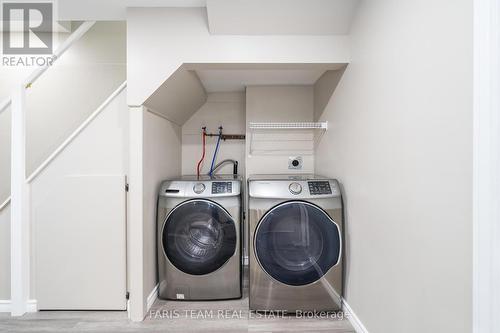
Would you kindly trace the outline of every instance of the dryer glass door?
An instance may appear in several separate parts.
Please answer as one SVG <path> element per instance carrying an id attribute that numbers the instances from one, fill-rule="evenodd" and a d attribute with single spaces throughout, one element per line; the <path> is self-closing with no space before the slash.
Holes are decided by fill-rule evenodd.
<path id="1" fill-rule="evenodd" d="M 265 214 L 259 223 L 255 232 L 254 243 L 255 255 L 263 270 L 276 280 L 285 284 L 298 286 L 312 283 L 318 280 L 340 261 L 341 253 L 341 237 L 339 227 L 324 210 L 310 203 L 299 201 L 293 201 L 278 205 Z"/>
<path id="2" fill-rule="evenodd" d="M 175 267 L 186 273 L 194 275 L 202 275 L 210 273 L 223 266 L 235 254 L 237 243 L 237 235 L 235 223 L 229 213 L 220 205 L 209 200 L 197 199 L 184 202 L 173 209 L 167 217 L 162 230 L 162 243 L 165 255 Z"/>

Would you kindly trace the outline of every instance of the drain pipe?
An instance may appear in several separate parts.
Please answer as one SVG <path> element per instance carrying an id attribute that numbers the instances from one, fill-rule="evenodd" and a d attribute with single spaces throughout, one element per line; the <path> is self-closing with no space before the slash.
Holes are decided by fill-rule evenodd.
<path id="1" fill-rule="evenodd" d="M 213 169 L 212 173 L 215 174 L 216 170 L 217 170 L 221 167 L 226 164 L 231 163 L 233 164 L 233 174 L 236 175 L 238 174 L 238 161 L 231 159 L 225 159 L 217 164 Z"/>

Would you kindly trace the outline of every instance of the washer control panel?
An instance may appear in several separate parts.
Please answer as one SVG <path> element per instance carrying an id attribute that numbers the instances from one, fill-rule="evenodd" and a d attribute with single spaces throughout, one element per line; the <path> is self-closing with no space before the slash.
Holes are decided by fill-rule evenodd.
<path id="1" fill-rule="evenodd" d="M 309 191 L 311 195 L 319 195 L 332 194 L 332 190 L 330 186 L 330 182 L 328 181 L 309 181 L 308 183 Z"/>
<path id="2" fill-rule="evenodd" d="M 212 194 L 219 194 L 232 193 L 232 182 L 212 182 Z"/>
<path id="3" fill-rule="evenodd" d="M 203 176 L 199 177 L 195 176 L 184 176 L 180 179 L 176 180 L 167 180 L 162 183 L 159 195 L 163 197 L 190 198 L 197 198 L 204 197 L 208 198 L 213 197 L 235 197 L 241 195 L 241 181 L 240 177 L 231 175 L 224 175 L 211 178 L 207 176 Z"/>

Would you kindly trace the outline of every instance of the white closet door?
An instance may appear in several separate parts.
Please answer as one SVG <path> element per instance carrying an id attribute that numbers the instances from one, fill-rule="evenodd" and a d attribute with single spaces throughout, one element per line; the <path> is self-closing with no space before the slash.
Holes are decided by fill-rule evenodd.
<path id="1" fill-rule="evenodd" d="M 46 197 L 33 209 L 34 238 L 35 284 L 34 297 L 38 300 L 38 309 L 111 310 L 126 310 L 126 206 L 125 175 L 79 175 L 60 178 L 47 193 Z"/>

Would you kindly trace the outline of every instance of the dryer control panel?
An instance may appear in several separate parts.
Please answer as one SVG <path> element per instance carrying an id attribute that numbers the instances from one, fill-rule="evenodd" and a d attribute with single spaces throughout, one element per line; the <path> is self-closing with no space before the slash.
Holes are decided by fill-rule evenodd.
<path id="1" fill-rule="evenodd" d="M 250 198 L 296 199 L 308 200 L 306 199 L 318 199 L 340 197 L 341 193 L 339 184 L 335 179 L 331 179 L 306 175 L 291 176 L 285 175 L 261 175 L 250 177 L 248 191 Z"/>
<path id="2" fill-rule="evenodd" d="M 329 181 L 309 181 L 308 184 L 309 190 L 311 195 L 319 195 L 332 194 L 332 192 Z"/>

